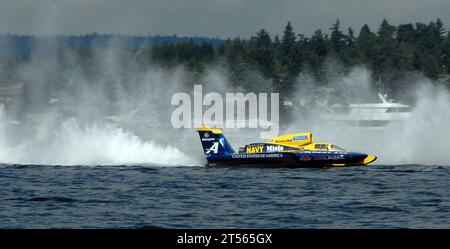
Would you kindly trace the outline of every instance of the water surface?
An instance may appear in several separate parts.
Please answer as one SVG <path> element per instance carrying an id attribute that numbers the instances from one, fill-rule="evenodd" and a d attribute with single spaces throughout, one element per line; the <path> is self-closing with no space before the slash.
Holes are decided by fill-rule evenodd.
<path id="1" fill-rule="evenodd" d="M 450 228 L 450 167 L 413 165 L 352 167 L 346 168 L 312 169 L 236 168 L 187 167 L 135 166 L 56 166 L 34 165 L 0 165 L 0 228 L 7 228 Z"/>

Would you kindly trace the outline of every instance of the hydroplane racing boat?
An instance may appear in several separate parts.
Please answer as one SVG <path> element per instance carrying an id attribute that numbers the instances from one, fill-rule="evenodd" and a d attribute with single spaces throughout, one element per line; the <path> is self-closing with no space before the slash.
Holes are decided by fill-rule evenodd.
<path id="1" fill-rule="evenodd" d="M 240 148 L 238 153 L 236 153 L 225 137 L 220 129 L 213 129 L 207 126 L 197 128 L 206 158 L 209 166 L 218 165 L 260 166 L 279 167 L 324 167 L 347 166 L 356 166 L 367 165 L 378 159 L 374 155 L 356 152 L 349 152 L 335 145 L 328 143 L 322 143 L 314 142 L 311 132 L 290 134 L 276 137 L 262 143 L 252 143 Z"/>

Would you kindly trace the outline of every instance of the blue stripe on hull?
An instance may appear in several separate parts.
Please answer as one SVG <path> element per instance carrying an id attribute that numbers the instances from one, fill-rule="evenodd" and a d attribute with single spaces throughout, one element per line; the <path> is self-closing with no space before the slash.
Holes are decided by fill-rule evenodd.
<path id="1" fill-rule="evenodd" d="M 335 164 L 356 165 L 367 157 L 368 154 L 348 152 L 299 152 L 297 153 L 294 152 L 290 153 L 255 153 L 249 154 L 245 153 L 239 154 L 233 154 L 224 156 L 208 158 L 208 163 L 211 165 L 217 164 L 222 165 L 241 165 L 264 166 L 299 167 L 322 167 L 331 166 Z"/>

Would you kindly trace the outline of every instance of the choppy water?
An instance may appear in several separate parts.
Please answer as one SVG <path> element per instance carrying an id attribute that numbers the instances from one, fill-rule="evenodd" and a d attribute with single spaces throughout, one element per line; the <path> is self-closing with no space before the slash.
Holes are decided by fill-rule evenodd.
<path id="1" fill-rule="evenodd" d="M 450 167 L 413 165 L 353 167 L 349 168 L 314 169 L 223 168 L 191 167 L 125 166 L 44 166 L 0 165 L 0 228 L 7 228 L 450 228 Z"/>

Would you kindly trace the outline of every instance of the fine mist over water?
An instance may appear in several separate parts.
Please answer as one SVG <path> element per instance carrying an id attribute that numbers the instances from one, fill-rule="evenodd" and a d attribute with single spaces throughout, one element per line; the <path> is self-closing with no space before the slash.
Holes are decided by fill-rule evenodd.
<path id="1" fill-rule="evenodd" d="M 315 136 L 315 140 L 334 143 L 349 150 L 365 152 L 375 154 L 378 158 L 375 164 L 391 165 L 412 164 L 435 165 L 450 165 L 450 158 L 448 154 L 448 146 L 450 142 L 450 129 L 448 125 L 450 121 L 450 95 L 448 89 L 435 83 L 420 75 L 413 74 L 408 77 L 410 86 L 409 92 L 416 100 L 411 110 L 410 117 L 403 122 L 390 123 L 385 127 L 373 129 L 369 128 L 337 125 L 320 119 L 321 110 L 316 108 L 306 109 L 293 115 L 294 118 L 285 132 L 294 132 L 300 130 L 311 130 Z M 335 78 L 328 84 L 339 92 L 331 92 L 340 98 L 346 99 L 350 103 L 382 103 L 377 97 L 378 92 L 372 88 L 375 82 L 371 82 L 371 73 L 368 69 L 361 67 L 356 67 L 343 77 Z M 309 99 L 308 93 L 313 87 L 314 81 L 307 75 L 302 75 L 298 81 L 298 89 L 296 93 L 301 98 Z M 325 100 L 319 98 L 319 102 Z"/>
<path id="2" fill-rule="evenodd" d="M 14 81 L 3 87 L 14 87 L 20 89 L 12 104 L 0 107 L 0 163 L 19 164 L 76 165 L 111 165 L 134 164 L 165 165 L 200 165 L 204 162 L 195 160 L 179 149 L 182 143 L 175 138 L 175 134 L 170 134 L 170 98 L 172 94 L 182 89 L 185 82 L 185 72 L 179 69 L 163 70 L 156 66 L 144 70 L 138 69 L 134 58 L 124 57 L 121 44 L 116 44 L 112 40 L 110 46 L 94 49 L 88 66 L 82 64 L 70 51 L 63 53 L 65 64 L 56 55 L 57 46 L 49 40 L 38 41 L 30 60 L 21 64 L 9 73 L 14 75 Z M 5 65 L 0 64 L 2 74 L 6 74 Z"/>

